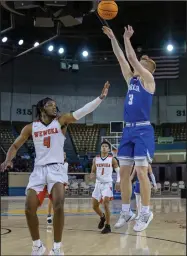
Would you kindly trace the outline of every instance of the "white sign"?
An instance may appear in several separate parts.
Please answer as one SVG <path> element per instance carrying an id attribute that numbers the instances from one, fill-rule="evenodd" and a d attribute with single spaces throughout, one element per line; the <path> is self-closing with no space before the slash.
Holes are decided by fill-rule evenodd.
<path id="1" fill-rule="evenodd" d="M 186 106 L 167 106 L 167 118 L 166 122 L 177 123 L 186 122 Z"/>

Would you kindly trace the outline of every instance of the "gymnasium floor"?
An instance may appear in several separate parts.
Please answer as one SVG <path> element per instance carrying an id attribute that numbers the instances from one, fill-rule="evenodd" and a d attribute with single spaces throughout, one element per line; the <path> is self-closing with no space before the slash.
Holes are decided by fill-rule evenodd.
<path id="1" fill-rule="evenodd" d="M 92 210 L 91 203 L 91 199 L 67 198 L 65 205 L 66 218 L 63 239 L 63 249 L 65 255 L 186 255 L 186 200 L 166 198 L 160 199 L 152 199 L 152 209 L 154 213 L 154 219 L 147 230 L 139 233 L 135 233 L 132 228 L 134 223 L 130 223 L 128 227 L 117 230 L 112 229 L 112 234 L 102 235 L 97 228 L 98 222 L 98 218 Z M 16 198 L 1 197 L 1 255 L 30 255 L 32 245 L 29 233 L 27 229 L 24 213 L 24 197 Z M 44 205 L 38 210 L 40 223 L 41 239 L 50 251 L 52 245 L 52 228 L 48 228 L 46 222 L 46 218 L 47 200 L 45 200 Z M 111 203 L 112 219 L 112 227 L 115 223 L 121 208 L 121 200 L 116 200 Z"/>

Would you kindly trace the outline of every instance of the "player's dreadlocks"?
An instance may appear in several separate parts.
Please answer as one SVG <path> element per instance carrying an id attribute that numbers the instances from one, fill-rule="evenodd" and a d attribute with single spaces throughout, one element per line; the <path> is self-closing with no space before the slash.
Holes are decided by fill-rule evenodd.
<path id="1" fill-rule="evenodd" d="M 46 97 L 48 98 L 45 98 L 39 101 L 36 106 L 36 117 L 40 119 L 41 119 L 41 112 L 44 108 L 45 104 L 49 101 L 53 101 L 53 99 Z M 59 112 L 58 106 L 57 108 L 57 112 Z"/>

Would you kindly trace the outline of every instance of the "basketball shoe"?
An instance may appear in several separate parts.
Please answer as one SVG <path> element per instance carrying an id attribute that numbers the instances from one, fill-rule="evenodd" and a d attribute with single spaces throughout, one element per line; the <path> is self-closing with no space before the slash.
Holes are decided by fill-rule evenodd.
<path id="1" fill-rule="evenodd" d="M 136 215 L 131 211 L 131 210 L 127 212 L 125 211 L 121 211 L 119 219 L 115 225 L 114 227 L 117 229 L 122 227 L 126 224 L 134 219 Z"/>
<path id="2" fill-rule="evenodd" d="M 152 221 L 153 217 L 153 213 L 151 212 L 147 213 L 140 213 L 140 217 L 137 221 L 133 229 L 134 231 L 139 232 L 140 232 L 146 229 L 151 221 Z"/>
<path id="3" fill-rule="evenodd" d="M 103 230 L 100 232 L 103 234 L 111 233 L 111 229 L 110 225 L 106 224 L 105 225 L 105 226 Z"/>
<path id="4" fill-rule="evenodd" d="M 34 246 L 32 247 L 32 251 L 31 255 L 33 256 L 44 255 L 44 254 L 46 250 L 46 249 L 42 243 L 40 246 Z"/>
<path id="5" fill-rule="evenodd" d="M 50 251 L 49 255 L 56 255 L 57 256 L 58 255 L 63 256 L 64 254 L 64 252 L 60 249 L 62 248 L 58 248 L 54 249 L 54 248 Z"/>
<path id="6" fill-rule="evenodd" d="M 140 216 L 140 214 L 138 214 L 135 218 L 135 220 L 139 220 Z"/>

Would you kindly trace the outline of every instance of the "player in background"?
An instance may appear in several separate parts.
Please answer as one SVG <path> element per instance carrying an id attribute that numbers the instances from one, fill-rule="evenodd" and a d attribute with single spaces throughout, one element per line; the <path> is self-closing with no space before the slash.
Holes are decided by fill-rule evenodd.
<path id="1" fill-rule="evenodd" d="M 47 218 L 47 224 L 52 224 L 52 201 L 50 197 L 49 198 L 48 203 Z M 66 156 L 66 152 L 64 152 L 64 167 L 66 170 L 68 174 L 68 164 Z M 64 131 L 62 129 L 62 133 L 65 135 Z"/>
<path id="2" fill-rule="evenodd" d="M 65 138 L 61 131 L 61 127 L 70 123 L 73 123 L 95 110 L 101 103 L 108 93 L 109 83 L 107 82 L 102 90 L 101 95 L 81 108 L 71 113 L 62 114 L 57 117 L 57 106 L 55 101 L 49 98 L 46 98 L 38 102 L 37 107 L 37 112 L 39 120 L 25 126 L 18 137 L 8 150 L 5 161 L 1 166 L 1 170 L 3 171 L 12 166 L 12 161 L 20 148 L 32 135 L 36 154 L 34 169 L 29 178 L 29 182 L 26 189 L 26 195 L 25 212 L 27 223 L 33 242 L 32 255 L 42 255 L 45 253 L 46 249 L 40 239 L 39 228 L 39 221 L 37 215 L 37 209 L 42 203 L 47 192 L 51 195 L 53 204 L 54 216 L 53 220 L 54 240 L 53 248 L 50 252 L 50 255 L 63 255 L 61 248 L 62 233 L 64 224 L 64 198 L 65 190 L 64 186 L 68 181 L 67 171 L 64 167 L 64 158 L 63 154 L 64 150 L 64 142 Z"/>
<path id="3" fill-rule="evenodd" d="M 136 218 L 134 219 L 138 220 L 140 217 L 141 210 L 142 206 L 141 202 L 140 187 L 140 183 L 138 179 L 138 177 L 136 177 L 135 187 L 134 189 L 134 193 L 136 198 L 137 214 Z M 148 176 L 150 180 L 153 184 L 153 187 L 156 192 L 157 189 L 157 185 L 155 177 L 153 173 L 151 165 L 149 163 L 148 170 Z M 136 169 L 135 166 L 131 175 L 131 180 L 133 180 L 136 175 Z"/>
<path id="4" fill-rule="evenodd" d="M 155 147 L 154 142 L 154 130 L 150 122 L 150 117 L 153 97 L 155 90 L 155 83 L 153 75 L 156 68 L 155 62 L 147 56 L 142 56 L 139 62 L 137 58 L 130 40 L 134 32 L 132 26 L 125 27 L 124 40 L 126 54 L 128 61 L 126 59 L 111 29 L 107 27 L 103 27 L 103 32 L 110 38 L 113 50 L 117 58 L 121 68 L 121 70 L 128 86 L 128 89 L 124 105 L 124 119 L 126 126 L 124 129 L 117 156 L 120 162 L 120 171 L 122 203 L 122 210 L 118 221 L 115 226 L 115 228 L 119 228 L 135 218 L 135 214 L 130 209 L 130 200 L 132 192 L 132 187 L 130 175 L 134 161 L 140 185 L 142 203 L 142 207 L 140 217 L 133 229 L 138 232 L 146 229 L 153 218 L 153 214 L 150 210 L 150 190 L 151 192 L 150 184 L 147 173 L 148 171 L 148 165 L 153 159 Z M 132 72 L 130 65 L 131 65 L 134 71 Z"/>
<path id="5" fill-rule="evenodd" d="M 104 229 L 100 232 L 103 234 L 109 233 L 111 232 L 110 221 L 110 212 L 109 203 L 113 198 L 113 181 L 112 177 L 113 169 L 115 170 L 117 174 L 116 189 L 118 192 L 120 188 L 120 180 L 119 167 L 116 159 L 110 155 L 108 154 L 111 150 L 111 144 L 105 141 L 101 143 L 101 150 L 100 155 L 96 156 L 93 160 L 93 163 L 90 177 L 91 179 L 95 177 L 96 177 L 96 181 L 95 188 L 92 194 L 92 199 L 93 209 L 100 217 L 100 221 L 98 227 L 100 229 Z M 100 208 L 100 203 L 104 203 L 103 204 L 105 212 L 104 214 Z"/>

